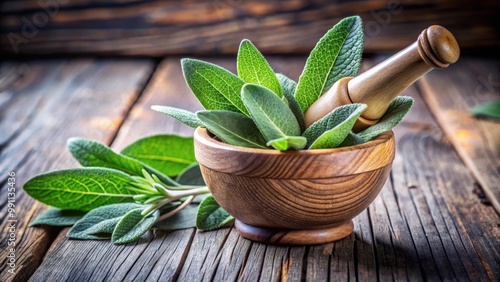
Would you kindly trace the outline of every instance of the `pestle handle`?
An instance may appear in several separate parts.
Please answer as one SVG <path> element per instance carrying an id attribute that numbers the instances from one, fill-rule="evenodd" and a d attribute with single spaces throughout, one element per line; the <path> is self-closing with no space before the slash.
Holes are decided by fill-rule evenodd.
<path id="1" fill-rule="evenodd" d="M 356 77 L 347 77 L 340 80 L 314 103 L 305 113 L 306 127 L 339 106 L 351 103 L 362 103 L 367 104 L 367 109 L 363 113 L 356 124 L 354 130 L 359 131 L 378 122 L 387 109 L 392 100 L 422 76 L 434 68 L 444 68 L 458 60 L 459 54 L 459 47 L 453 35 L 444 27 L 433 25 L 423 31 L 415 42 L 403 50 L 377 65 Z"/>

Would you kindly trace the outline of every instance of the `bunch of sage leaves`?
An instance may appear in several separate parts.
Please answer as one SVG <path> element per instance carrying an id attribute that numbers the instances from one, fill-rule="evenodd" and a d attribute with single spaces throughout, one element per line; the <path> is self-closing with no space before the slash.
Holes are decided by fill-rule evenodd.
<path id="1" fill-rule="evenodd" d="M 28 195 L 52 207 L 37 217 L 30 225 L 72 226 L 66 236 L 73 239 L 110 239 L 115 244 L 133 243 L 154 226 L 163 229 L 179 229 L 195 227 L 206 230 L 217 228 L 231 222 L 233 218 L 218 206 L 214 206 L 214 201 L 203 181 L 199 167 L 195 160 L 193 138 L 174 135 L 156 135 L 141 139 L 129 145 L 118 154 L 106 145 L 94 141 L 80 138 L 70 138 L 66 145 L 73 156 L 83 167 L 55 171 L 35 176 L 24 184 L 23 188 Z"/>
<path id="2" fill-rule="evenodd" d="M 282 151 L 291 150 L 332 148 L 360 144 L 368 141 L 397 125 L 412 106 L 413 98 L 401 96 L 394 99 L 380 122 L 358 133 L 351 131 L 356 121 L 366 108 L 365 104 L 351 104 L 338 107 L 307 128 L 304 121 L 304 112 L 323 94 L 327 91 L 341 78 L 355 76 L 359 72 L 363 47 L 363 31 L 360 17 L 354 16 L 343 19 L 323 36 L 309 55 L 298 83 L 282 74 L 276 74 L 259 50 L 248 40 L 243 40 L 240 45 L 237 57 L 237 75 L 219 66 L 196 59 L 185 59 L 181 60 L 184 77 L 191 90 L 205 109 L 194 113 L 184 110 L 167 106 L 155 106 L 151 108 L 170 116 L 194 128 L 203 126 L 225 143 L 237 146 L 264 149 L 273 148 Z"/>

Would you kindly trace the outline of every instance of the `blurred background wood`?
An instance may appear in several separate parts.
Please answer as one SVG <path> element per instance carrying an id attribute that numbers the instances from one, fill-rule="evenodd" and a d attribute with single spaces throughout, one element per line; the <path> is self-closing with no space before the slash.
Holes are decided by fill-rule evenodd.
<path id="1" fill-rule="evenodd" d="M 133 56 L 155 56 L 197 54 L 211 55 L 234 54 L 242 38 L 250 38 L 265 54 L 307 54 L 323 34 L 343 17 L 356 14 L 363 18 L 365 31 L 365 53 L 394 52 L 414 42 L 421 30 L 433 24 L 445 26 L 455 35 L 464 53 L 493 53 L 500 45 L 500 23 L 497 19 L 500 11 L 500 1 L 494 0 L 459 1 L 445 0 L 438 1 L 424 0 L 383 0 L 335 1 L 317 0 L 313 1 L 293 0 L 218 0 L 200 1 L 186 0 L 182 1 L 164 0 L 104 0 L 100 1 L 80 0 L 4 0 L 1 4 L 0 24 L 1 30 L 0 53 L 5 56 L 22 55 L 47 55 L 72 54 Z"/>

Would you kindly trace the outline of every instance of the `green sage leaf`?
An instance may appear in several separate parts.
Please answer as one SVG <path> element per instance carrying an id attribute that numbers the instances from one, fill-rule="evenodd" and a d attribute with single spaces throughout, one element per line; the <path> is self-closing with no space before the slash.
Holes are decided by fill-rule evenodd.
<path id="1" fill-rule="evenodd" d="M 253 44 L 248 39 L 244 39 L 240 45 L 237 58 L 237 69 L 239 77 L 247 83 L 254 83 L 266 87 L 280 97 L 283 97 L 283 91 L 276 75 L 265 58 Z"/>
<path id="2" fill-rule="evenodd" d="M 360 16 L 354 16 L 343 19 L 339 22 L 322 37 L 311 52 L 301 75 L 296 90 L 295 97 L 300 105 L 303 112 L 304 112 L 339 79 L 344 77 L 358 75 L 363 47 L 363 35 L 362 22 Z"/>
<path id="3" fill-rule="evenodd" d="M 308 142 L 307 146 L 311 149 L 334 148 L 341 144 L 350 132 L 357 119 L 366 108 L 366 104 L 351 104 L 338 107 L 322 118 L 311 125 L 302 135 L 307 138 Z"/>
<path id="4" fill-rule="evenodd" d="M 363 139 L 357 134 L 351 131 L 344 140 L 338 147 L 343 147 L 352 146 L 360 144 L 365 143 L 365 140 Z"/>
<path id="5" fill-rule="evenodd" d="M 286 136 L 286 137 L 269 141 L 266 146 L 271 146 L 278 150 L 283 151 L 285 151 L 289 149 L 299 150 L 304 149 L 307 143 L 307 139 L 305 137 L 299 136 Z"/>
<path id="6" fill-rule="evenodd" d="M 143 208 L 138 208 L 130 211 L 122 217 L 118 223 L 113 231 L 111 239 L 114 244 L 124 244 L 131 243 L 136 241 L 152 227 L 159 216 L 159 211 L 156 211 L 151 214 L 146 216 L 142 215 Z"/>
<path id="7" fill-rule="evenodd" d="M 23 188 L 27 194 L 43 203 L 60 209 L 73 210 L 88 211 L 101 206 L 118 203 L 127 202 L 132 202 L 135 191 L 129 187 L 132 180 L 130 176 L 120 171 L 106 168 L 78 168 L 72 169 L 60 170 L 38 175 L 32 178 L 24 184 Z"/>
<path id="8" fill-rule="evenodd" d="M 288 94 L 290 96 L 294 96 L 297 84 L 296 82 L 285 75 L 280 73 L 277 73 L 276 75 L 281 86 L 284 94 Z"/>
<path id="9" fill-rule="evenodd" d="M 140 161 L 150 166 L 168 176 L 175 176 L 192 164 L 196 162 L 194 154 L 194 142 L 192 137 L 183 137 L 175 135 L 155 135 L 140 139 L 131 144 L 121 151 L 122 154 Z"/>
<path id="10" fill-rule="evenodd" d="M 155 227 L 164 230 L 173 230 L 186 229 L 191 228 L 196 226 L 196 218 L 199 204 L 190 204 L 180 211 L 172 216 L 165 219 L 154 224 Z"/>
<path id="11" fill-rule="evenodd" d="M 148 206 L 144 205 L 141 205 L 133 203 L 123 203 L 121 204 L 115 204 L 103 206 L 95 209 L 89 212 L 82 218 L 78 221 L 75 224 L 68 232 L 66 236 L 73 239 L 93 240 L 106 239 L 110 239 L 113 232 L 117 224 L 123 216 L 132 210 L 136 209 L 140 209 L 142 210 Z"/>
<path id="12" fill-rule="evenodd" d="M 495 119 L 500 119 L 500 101 L 489 101 L 491 102 L 486 102 L 478 105 L 470 109 L 470 111 L 473 116 L 490 118 Z"/>
<path id="13" fill-rule="evenodd" d="M 414 100 L 412 97 L 404 96 L 398 96 L 392 101 L 387 110 L 378 123 L 373 125 L 362 131 L 357 134 L 366 142 L 385 132 L 390 130 L 398 124 L 400 123 L 403 118 L 408 112 L 411 108 L 413 104 Z"/>
<path id="14" fill-rule="evenodd" d="M 267 143 L 252 119 L 242 114 L 228 111 L 216 110 L 211 110 L 209 111 L 200 111 L 196 113 L 198 117 L 205 125 L 208 130 L 219 138 L 224 142 L 231 145 L 254 148 L 266 148 L 265 143 Z"/>
<path id="15" fill-rule="evenodd" d="M 289 136 L 299 136 L 301 132 L 300 127 L 294 115 L 288 106 L 276 95 L 267 88 L 254 84 L 245 84 L 241 93 L 243 101 L 255 123 L 266 140 L 267 141 L 283 138 Z"/>
<path id="16" fill-rule="evenodd" d="M 283 89 L 284 96 L 288 103 L 288 105 L 298 122 L 302 133 L 305 129 L 305 124 L 304 115 L 301 109 L 299 104 L 295 98 L 294 95 L 297 83 L 283 74 L 278 73 L 277 76 L 280 83 Z"/>
<path id="17" fill-rule="evenodd" d="M 207 62 L 193 59 L 182 59 L 181 63 L 184 76 L 187 83 L 194 94 L 206 110 L 225 110 L 239 112 L 248 115 L 248 113 L 242 102 L 239 94 L 244 83 L 240 78 L 223 68 Z"/>
<path id="18" fill-rule="evenodd" d="M 176 179 L 176 182 L 183 185 L 199 185 L 204 186 L 206 185 L 202 175 L 200 167 L 198 163 L 195 163 L 183 170 Z"/>
<path id="19" fill-rule="evenodd" d="M 30 226 L 46 225 L 55 226 L 72 226 L 85 215 L 85 212 L 80 211 L 76 210 L 62 210 L 54 208 L 49 208 L 49 209 L 40 214 L 37 218 L 30 223 Z"/>
<path id="20" fill-rule="evenodd" d="M 212 196 L 208 196 L 199 206 L 197 215 L 196 220 L 196 226 L 198 229 L 206 231 L 215 229 L 220 228 L 234 221 L 233 217 L 223 209 L 220 206 Z"/>
<path id="21" fill-rule="evenodd" d="M 69 138 L 67 142 L 67 147 L 73 156 L 82 166 L 91 167 L 104 167 L 119 170 L 131 175 L 139 176 L 143 176 L 142 170 L 145 170 L 152 174 L 154 174 L 162 180 L 166 184 L 176 186 L 178 185 L 170 178 L 159 171 L 133 158 L 115 152 L 107 146 L 98 142 L 81 138 Z"/>
<path id="22" fill-rule="evenodd" d="M 150 108 L 156 111 L 164 114 L 174 118 L 187 125 L 193 128 L 196 128 L 200 126 L 203 126 L 203 123 L 196 117 L 195 113 L 190 112 L 186 110 L 165 106 L 154 105 Z"/>

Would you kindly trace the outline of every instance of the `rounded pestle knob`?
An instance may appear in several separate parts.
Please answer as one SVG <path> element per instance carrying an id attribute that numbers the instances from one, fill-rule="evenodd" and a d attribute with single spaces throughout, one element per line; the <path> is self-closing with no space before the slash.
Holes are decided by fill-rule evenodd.
<path id="1" fill-rule="evenodd" d="M 307 109 L 305 116 L 306 127 L 310 125 L 324 116 L 339 106 L 351 103 L 362 103 L 367 104 L 367 108 L 359 118 L 353 130 L 358 132 L 378 122 L 385 112 L 393 99 L 422 76 L 434 68 L 444 68 L 457 61 L 460 53 L 458 44 L 453 35 L 446 28 L 434 25 L 422 31 L 416 42 L 384 61 L 356 77 L 347 77 L 339 80 L 332 87 Z"/>

